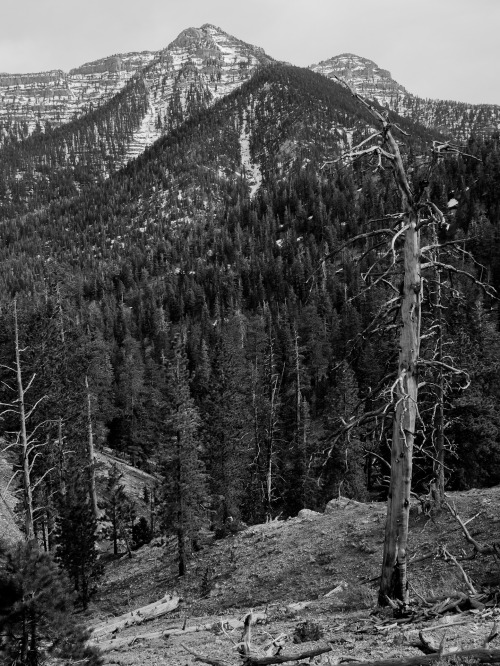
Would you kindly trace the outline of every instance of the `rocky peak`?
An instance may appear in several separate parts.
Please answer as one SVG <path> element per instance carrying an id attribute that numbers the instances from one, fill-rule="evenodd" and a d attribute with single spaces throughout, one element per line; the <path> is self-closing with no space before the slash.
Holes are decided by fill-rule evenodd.
<path id="1" fill-rule="evenodd" d="M 390 100 L 399 96 L 408 94 L 405 88 L 393 79 L 389 71 L 381 68 L 373 61 L 350 53 L 343 53 L 309 67 L 314 71 L 318 72 L 330 78 L 338 77 L 345 80 L 360 93 L 368 97 L 373 98 L 383 105 L 390 104 Z"/>
<path id="2" fill-rule="evenodd" d="M 459 141 L 466 141 L 471 134 L 487 135 L 500 128 L 500 107 L 495 105 L 475 105 L 449 101 L 422 99 L 410 93 L 401 85 L 392 78 L 390 71 L 380 68 L 374 61 L 349 53 L 344 53 L 311 66 L 309 68 L 329 78 L 337 77 L 346 81 L 361 94 L 369 99 L 373 99 L 383 106 L 426 126 L 437 130 Z"/>

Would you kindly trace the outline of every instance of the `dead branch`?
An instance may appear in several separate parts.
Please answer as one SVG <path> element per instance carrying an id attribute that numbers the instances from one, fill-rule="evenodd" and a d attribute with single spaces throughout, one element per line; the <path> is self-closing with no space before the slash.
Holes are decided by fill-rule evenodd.
<path id="1" fill-rule="evenodd" d="M 242 646 L 241 651 L 243 655 L 249 655 L 251 650 L 251 629 L 256 620 L 256 618 L 252 611 L 245 617 L 244 624 L 244 629 L 243 634 L 241 640 Z"/>
<path id="2" fill-rule="evenodd" d="M 212 666 L 229 666 L 229 664 L 223 661 L 204 656 L 188 647 L 184 644 L 181 643 L 181 647 L 189 653 L 195 657 L 195 661 L 200 661 L 198 662 L 206 663 Z"/>
<path id="3" fill-rule="evenodd" d="M 457 521 L 462 529 L 464 535 L 467 542 L 471 544 L 476 552 L 484 555 L 497 554 L 497 549 L 496 544 L 481 544 L 476 540 L 472 536 L 467 528 L 465 523 L 460 516 L 457 511 L 455 505 L 451 506 L 447 501 L 446 505 L 451 514 Z"/>
<path id="4" fill-rule="evenodd" d="M 286 654 L 280 654 L 262 657 L 253 656 L 249 656 L 244 659 L 244 666 L 265 666 L 273 664 L 281 664 L 293 661 L 298 661 L 310 658 L 332 651 L 332 647 L 329 645 L 323 645 L 300 653 Z"/>
<path id="5" fill-rule="evenodd" d="M 426 666 L 437 662 L 443 657 L 437 653 L 435 654 L 419 656 L 401 659 L 387 659 L 375 661 L 369 661 L 359 662 L 360 665 L 367 666 Z M 496 664 L 500 663 L 500 649 L 493 649 L 489 650 L 484 648 L 477 648 L 456 652 L 452 655 L 456 660 L 469 658 L 475 660 L 481 664 Z"/>
<path id="6" fill-rule="evenodd" d="M 419 643 L 415 643 L 415 647 L 417 647 L 423 651 L 426 655 L 433 654 L 438 654 L 443 655 L 444 644 L 443 641 L 445 640 L 446 632 L 444 633 L 440 644 L 438 645 L 430 638 L 424 636 L 424 635 L 421 629 L 419 632 L 420 645 Z M 448 654 L 458 651 L 458 648 L 452 648 L 446 653 Z"/>
<path id="7" fill-rule="evenodd" d="M 475 276 L 468 272 L 457 268 L 450 264 L 448 264 L 429 258 L 427 262 L 420 265 L 422 271 L 428 268 L 434 268 L 438 267 L 442 270 L 465 276 L 475 284 L 481 288 L 488 297 L 498 300 L 498 297 L 494 288 L 477 279 Z"/>
<path id="8" fill-rule="evenodd" d="M 496 619 L 488 636 L 484 639 L 483 647 L 485 647 L 498 636 L 498 625 Z"/>
<path id="9" fill-rule="evenodd" d="M 472 595 L 476 595 L 477 593 L 471 581 L 465 571 L 456 558 L 456 557 L 447 550 L 446 546 L 442 546 L 442 554 L 445 559 L 451 560 L 460 571 L 467 587 Z"/>

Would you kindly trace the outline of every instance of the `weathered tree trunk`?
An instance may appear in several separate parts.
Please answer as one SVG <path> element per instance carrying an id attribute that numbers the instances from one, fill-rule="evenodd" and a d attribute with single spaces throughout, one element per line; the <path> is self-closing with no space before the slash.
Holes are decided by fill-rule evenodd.
<path id="1" fill-rule="evenodd" d="M 178 485 L 179 499 L 178 514 L 177 535 L 178 547 L 179 569 L 179 576 L 184 576 L 186 572 L 187 557 L 186 548 L 186 529 L 185 520 L 186 520 L 184 503 L 185 501 L 184 494 L 185 490 L 184 485 L 184 481 L 182 471 L 182 461 L 181 457 L 182 453 L 181 440 L 181 434 L 179 430 L 177 433 L 177 459 L 176 463 L 178 467 Z"/>
<path id="2" fill-rule="evenodd" d="M 14 301 L 15 348 L 16 366 L 16 370 L 18 393 L 20 428 L 20 435 L 22 450 L 23 495 L 24 499 L 25 536 L 27 541 L 31 541 L 35 538 L 33 514 L 33 502 L 30 465 L 29 456 L 29 444 L 26 426 L 25 393 L 22 379 L 19 337 L 19 333 L 16 301 Z"/>
<path id="3" fill-rule="evenodd" d="M 445 450 L 444 433 L 444 380 L 442 367 L 440 366 L 438 371 L 437 388 L 437 401 L 435 421 L 436 461 L 434 465 L 434 471 L 436 487 L 435 496 L 431 499 L 441 508 L 444 502 L 444 492 L 445 488 L 444 469 Z M 437 294 L 436 298 L 438 325 L 438 339 L 437 362 L 443 363 L 443 321 L 441 297 L 441 275 L 439 269 L 436 269 Z M 439 260 L 439 250 L 437 250 L 437 255 L 436 259 Z"/>
<path id="4" fill-rule="evenodd" d="M 95 462 L 94 443 L 92 417 L 92 410 L 90 390 L 89 391 L 88 375 L 85 378 L 85 383 L 87 399 L 87 417 L 88 439 L 88 458 L 89 480 L 89 490 L 93 513 L 96 520 L 99 518 L 99 512 L 97 500 L 97 495 L 95 477 Z"/>
<path id="5" fill-rule="evenodd" d="M 404 250 L 404 278 L 401 308 L 402 327 L 401 331 L 397 382 L 393 388 L 396 400 L 391 455 L 391 480 L 389 492 L 381 581 L 379 593 L 379 603 L 385 605 L 387 597 L 399 599 L 406 604 L 408 599 L 407 568 L 407 547 L 413 447 L 417 409 L 418 379 L 418 361 L 420 341 L 420 307 L 421 295 L 419 231 L 417 229 L 418 218 L 416 212 L 411 208 L 405 220 L 407 227 Z"/>

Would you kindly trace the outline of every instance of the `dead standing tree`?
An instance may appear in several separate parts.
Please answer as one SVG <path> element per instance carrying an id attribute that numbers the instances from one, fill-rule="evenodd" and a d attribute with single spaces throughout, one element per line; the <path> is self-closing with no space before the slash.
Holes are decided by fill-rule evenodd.
<path id="1" fill-rule="evenodd" d="M 403 210 L 399 229 L 393 233 L 391 248 L 395 256 L 395 244 L 398 238 L 404 235 L 403 264 L 403 281 L 401 291 L 401 323 L 397 379 L 392 386 L 394 409 L 391 456 L 391 477 L 388 501 L 381 582 L 379 593 L 379 603 L 386 605 L 388 598 L 400 599 L 403 603 L 407 603 L 407 548 L 413 451 L 417 413 L 418 381 L 418 366 L 420 343 L 421 303 L 420 232 L 420 206 L 412 191 L 407 177 L 398 145 L 392 133 L 392 126 L 388 119 L 366 101 L 346 84 L 340 81 L 367 110 L 381 128 L 378 132 L 373 133 L 350 152 L 342 156 L 342 160 L 354 160 L 368 155 L 376 157 L 378 168 L 383 168 L 384 161 L 391 165 L 395 181 L 401 197 Z"/>
<path id="2" fill-rule="evenodd" d="M 15 434 L 15 441 L 5 447 L 4 451 L 14 449 L 20 452 L 20 461 L 19 468 L 9 483 L 20 473 L 22 478 L 23 507 L 25 530 L 25 538 L 28 543 L 35 538 L 35 526 L 33 492 L 51 470 L 47 470 L 35 483 L 33 479 L 33 470 L 36 460 L 41 454 L 40 450 L 45 444 L 38 441 L 36 437 L 37 432 L 46 422 L 39 424 L 29 433 L 28 428 L 28 422 L 38 405 L 46 396 L 42 396 L 30 407 L 26 405 L 26 394 L 31 388 L 36 375 L 34 373 L 26 386 L 23 379 L 21 355 L 24 350 L 20 347 L 17 304 L 14 299 L 13 307 L 15 354 L 15 363 L 14 367 L 4 365 L 0 366 L 15 375 L 16 381 L 16 388 L 12 387 L 7 381 L 2 382 L 7 389 L 17 395 L 16 399 L 9 403 L 0 403 L 3 409 L 0 414 L 0 418 L 8 414 L 13 414 L 18 420 L 19 428 L 17 432 L 7 434 Z"/>
<path id="3" fill-rule="evenodd" d="M 368 156 L 375 161 L 375 170 L 383 169 L 389 163 L 402 203 L 402 213 L 385 218 L 394 220 L 392 228 L 359 235 L 366 238 L 380 233 L 390 237 L 390 248 L 384 256 L 393 258 L 389 268 L 371 282 L 367 289 L 384 282 L 388 283 L 391 273 L 398 262 L 402 265 L 403 278 L 398 298 L 390 301 L 392 311 L 395 301 L 399 300 L 400 324 L 398 365 L 397 376 L 390 389 L 393 414 L 391 454 L 391 471 L 379 598 L 380 605 L 386 605 L 389 599 L 398 599 L 404 607 L 408 601 L 407 566 L 407 550 L 413 451 L 418 413 L 419 366 L 432 365 L 434 369 L 462 372 L 444 363 L 440 357 L 427 362 L 419 359 L 421 335 L 422 271 L 427 268 L 437 271 L 449 271 L 460 273 L 486 288 L 471 274 L 441 261 L 431 254 L 440 245 L 436 242 L 421 249 L 420 242 L 420 230 L 428 225 L 438 226 L 447 224 L 443 214 L 429 199 L 429 180 L 433 167 L 441 157 L 449 153 L 459 155 L 461 150 L 451 144 L 434 142 L 431 161 L 418 196 L 413 193 L 406 173 L 398 144 L 393 135 L 393 129 L 405 133 L 388 120 L 388 116 L 375 108 L 343 81 L 338 79 L 370 114 L 380 128 L 336 161 L 347 163 Z M 403 240 L 402 256 L 398 261 L 395 245 Z M 355 424 L 355 419 L 345 427 L 350 428 Z"/>

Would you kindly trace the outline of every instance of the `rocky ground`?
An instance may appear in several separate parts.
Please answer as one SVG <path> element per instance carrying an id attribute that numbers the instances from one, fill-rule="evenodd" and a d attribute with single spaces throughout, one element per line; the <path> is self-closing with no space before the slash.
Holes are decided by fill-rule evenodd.
<path id="1" fill-rule="evenodd" d="M 242 662 L 236 647 L 241 638 L 241 629 L 231 628 L 252 609 L 267 614 L 267 622 L 255 625 L 252 646 L 263 654 L 273 639 L 281 636 L 284 652 L 308 650 L 319 642 L 331 644 L 332 652 L 313 658 L 316 664 L 337 664 L 343 659 L 372 659 L 423 654 L 413 643 L 418 642 L 418 628 L 427 627 L 425 635 L 439 642 L 445 628 L 448 645 L 464 648 L 479 647 L 490 630 L 497 614 L 495 607 L 446 615 L 418 623 L 394 624 L 389 610 L 375 611 L 377 580 L 381 562 L 385 508 L 381 503 L 361 504 L 342 501 L 332 503 L 328 514 L 307 513 L 302 517 L 250 527 L 234 536 L 215 542 L 194 555 L 187 577 L 177 577 L 175 557 L 175 541 L 156 540 L 135 553 L 131 560 L 126 557 L 108 564 L 103 586 L 84 619 L 90 625 L 160 599 L 167 593 L 180 595 L 181 602 L 176 610 L 163 617 L 116 633 L 116 639 L 174 628 L 184 628 L 186 634 L 145 640 L 139 638 L 132 646 L 105 652 L 105 664 L 183 666 L 196 660 L 183 646 L 209 657 L 234 665 Z M 472 552 L 456 520 L 446 512 L 432 518 L 422 514 L 412 516 L 410 543 L 412 563 L 410 567 L 411 595 L 417 602 L 420 597 L 450 596 L 458 590 L 465 590 L 463 576 L 457 567 L 436 555 L 439 545 L 446 545 L 450 552 L 459 557 Z M 490 543 L 500 538 L 500 487 L 486 490 L 450 494 L 449 501 L 453 502 L 464 520 L 473 519 L 467 525 L 476 541 Z M 500 570 L 494 558 L 481 556 L 461 562 L 478 590 L 494 591 L 500 582 Z M 203 631 L 189 632 L 190 627 L 212 625 Z M 294 636 L 309 639 L 303 643 L 294 643 Z"/>

